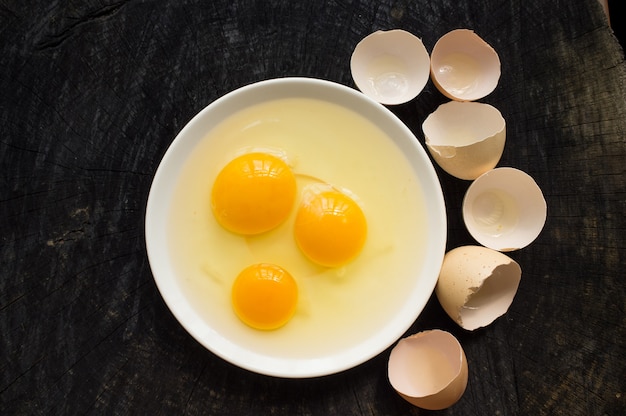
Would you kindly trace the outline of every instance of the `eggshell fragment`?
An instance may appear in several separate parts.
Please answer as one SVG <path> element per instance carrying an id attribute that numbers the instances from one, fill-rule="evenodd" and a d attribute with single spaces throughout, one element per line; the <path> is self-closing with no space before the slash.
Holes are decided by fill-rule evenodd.
<path id="1" fill-rule="evenodd" d="M 513 300 L 521 279 L 521 269 L 519 264 L 504 254 L 489 248 L 478 246 L 461 246 L 450 251 L 445 255 L 435 291 L 437 297 L 441 305 L 448 315 L 459 325 L 463 328 L 471 331 L 488 325 L 507 311 Z"/>
<path id="2" fill-rule="evenodd" d="M 357 87 L 367 96 L 383 104 L 393 105 L 408 102 L 417 96 L 423 89 L 429 79 L 430 59 L 427 50 L 420 39 L 407 31 L 397 29 L 388 31 L 377 31 L 362 39 L 356 46 L 351 57 L 350 64 L 353 78 Z"/>
<path id="3" fill-rule="evenodd" d="M 489 104 L 470 102 L 460 102 L 452 101 L 441 105 L 427 117 L 422 126 L 426 145 L 435 162 L 443 169 L 451 175 L 464 180 L 472 180 L 495 167 L 501 158 L 504 148 L 506 137 L 506 123 L 499 110 Z"/>
<path id="4" fill-rule="evenodd" d="M 482 245 L 500 251 L 512 251 L 525 247 L 537 238 L 545 224 L 547 213 L 547 205 L 540 188 L 531 176 L 520 170 L 508 167 L 502 167 L 487 172 L 475 180 L 466 191 L 462 206 L 463 218 L 466 226 L 471 235 Z"/>
<path id="5" fill-rule="evenodd" d="M 438 410 L 450 407 L 460 399 L 466 388 L 468 380 L 468 366 L 466 356 L 459 342 L 454 336 L 447 332 L 439 330 L 431 330 L 418 333 L 403 339 L 392 349 L 388 364 L 388 376 L 391 384 L 398 394 L 410 403 L 423 409 Z"/>
<path id="6" fill-rule="evenodd" d="M 440 92 L 452 100 L 463 101 L 473 101 L 484 97 L 492 92 L 496 88 L 501 74 L 499 57 L 495 50 L 487 43 L 471 30 L 463 29 L 458 29 L 447 33 L 438 40 L 431 53 L 431 74 L 433 82 Z"/>

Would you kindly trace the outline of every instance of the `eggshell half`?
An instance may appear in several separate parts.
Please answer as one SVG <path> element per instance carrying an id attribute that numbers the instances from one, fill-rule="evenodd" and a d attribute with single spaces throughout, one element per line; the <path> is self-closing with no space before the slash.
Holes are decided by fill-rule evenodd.
<path id="1" fill-rule="evenodd" d="M 391 384 L 398 394 L 410 403 L 423 409 L 438 410 L 450 407 L 461 398 L 466 388 L 468 380 L 468 366 L 466 356 L 459 342 L 454 336 L 447 332 L 439 330 L 431 330 L 418 333 L 403 339 L 392 349 L 388 364 L 388 376 Z"/>
<path id="2" fill-rule="evenodd" d="M 496 166 L 502 155 L 506 139 L 506 123 L 499 110 L 489 104 L 470 102 L 460 102 L 452 101 L 441 105 L 425 119 L 422 125 L 426 145 L 435 162 L 448 173 L 458 178 L 466 180 L 473 180 Z"/>
<path id="3" fill-rule="evenodd" d="M 521 277 L 521 269 L 518 263 L 499 251 L 480 246 L 461 246 L 446 253 L 435 290 L 436 295 L 441 305 L 448 315 L 459 325 L 463 328 L 471 331 L 488 325 L 507 311 L 511 304 L 517 291 Z"/>
<path id="4" fill-rule="evenodd" d="M 495 50 L 474 32 L 467 29 L 458 29 L 447 33 L 438 40 L 431 53 L 431 79 L 440 92 L 452 100 L 463 101 L 473 101 L 484 97 L 492 92 L 497 86 L 501 73 L 499 57 Z"/>
<path id="5" fill-rule="evenodd" d="M 356 46 L 351 57 L 350 65 L 353 78 L 357 87 L 367 96 L 383 104 L 394 105 L 408 102 L 417 96 L 423 89 L 429 79 L 430 67 L 430 60 L 427 50 L 419 38 L 407 31 L 397 29 L 386 31 L 377 31 L 362 39 Z"/>
<path id="6" fill-rule="evenodd" d="M 503 167 L 494 169 L 483 174 L 472 183 L 466 192 L 462 206 L 463 218 L 466 226 L 471 235 L 482 245 L 500 251 L 513 251 L 527 246 L 538 237 L 545 224 L 547 216 L 547 205 L 541 190 L 532 177 L 519 169 L 507 167 Z"/>

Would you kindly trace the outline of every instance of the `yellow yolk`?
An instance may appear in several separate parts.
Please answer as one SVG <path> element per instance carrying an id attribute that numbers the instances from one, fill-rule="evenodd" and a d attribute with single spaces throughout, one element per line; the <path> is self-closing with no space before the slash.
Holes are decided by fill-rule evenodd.
<path id="1" fill-rule="evenodd" d="M 304 254 L 312 261 L 323 266 L 334 267 L 341 266 L 356 257 L 360 252 L 365 242 L 367 231 L 367 225 L 364 213 L 356 202 L 349 196 L 339 191 L 332 189 L 310 193 L 299 207 L 295 221 L 294 232 L 296 243 Z"/>
<path id="2" fill-rule="evenodd" d="M 259 152 L 241 155 L 227 164 L 217 176 L 212 191 L 211 200 L 213 212 L 218 222 L 229 231 L 245 235 L 253 235 L 268 231 L 276 227 L 288 217 L 294 203 L 296 191 L 296 182 L 294 174 L 286 162 L 276 156 Z"/>
<path id="3" fill-rule="evenodd" d="M 256 329 L 265 330 L 271 330 L 281 327 L 289 321 L 295 312 L 298 294 L 297 284 L 291 275 L 284 269 L 274 264 L 260 263 L 248 267 L 241 272 L 235 280 L 232 289 L 232 302 L 236 315 L 246 324 Z"/>

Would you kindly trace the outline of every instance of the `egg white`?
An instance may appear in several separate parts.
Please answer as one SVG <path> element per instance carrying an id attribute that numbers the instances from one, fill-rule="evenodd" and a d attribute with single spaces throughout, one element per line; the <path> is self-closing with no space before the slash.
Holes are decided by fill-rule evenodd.
<path id="1" fill-rule="evenodd" d="M 180 283 L 192 305 L 213 328 L 239 345 L 247 346 L 262 354 L 281 357 L 314 358 L 347 348 L 376 335 L 376 329 L 382 327 L 395 313 L 395 306 L 403 303 L 423 259 L 424 248 L 427 243 L 425 209 L 422 193 L 414 173 L 404 155 L 380 129 L 359 114 L 338 105 L 320 100 L 294 98 L 271 101 L 251 107 L 232 116 L 212 129 L 193 152 L 180 175 L 170 211 L 169 237 L 173 263 L 180 277 Z M 217 223 L 211 211 L 210 196 L 213 181 L 223 166 L 242 152 L 265 149 L 286 159 L 296 174 L 299 196 L 306 185 L 323 181 L 348 192 L 360 203 L 368 222 L 368 237 L 362 252 L 356 260 L 341 268 L 323 268 L 308 261 L 297 247 L 293 237 L 293 223 L 299 197 L 289 218 L 277 228 L 260 236 L 244 237 L 226 231 Z M 232 282 L 243 268 L 258 261 L 274 263 L 288 270 L 296 280 L 300 291 L 296 315 L 282 328 L 272 331 L 255 330 L 242 323 L 233 312 L 230 297 Z"/>

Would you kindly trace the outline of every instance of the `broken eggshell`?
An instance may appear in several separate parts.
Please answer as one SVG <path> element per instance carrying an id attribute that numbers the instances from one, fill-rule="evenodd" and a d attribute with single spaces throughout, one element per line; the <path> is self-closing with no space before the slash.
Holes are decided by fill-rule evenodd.
<path id="1" fill-rule="evenodd" d="M 352 54 L 350 65 L 354 82 L 361 92 L 373 99 L 383 104 L 394 105 L 408 102 L 417 96 L 424 88 L 429 78 L 430 60 L 427 50 L 420 39 L 407 31 L 397 29 L 386 31 L 377 31 L 367 36 L 357 44 Z"/>
<path id="2" fill-rule="evenodd" d="M 507 167 L 500 167 L 484 173 L 471 184 L 465 194 L 462 205 L 463 219 L 468 230 L 477 242 L 486 247 L 506 252 L 524 248 L 537 238 L 545 224 L 547 216 L 547 205 L 541 190 L 532 177 L 518 169 Z"/>
<path id="3" fill-rule="evenodd" d="M 448 173 L 460 179 L 473 180 L 496 166 L 502 155 L 506 139 L 506 123 L 499 110 L 489 104 L 481 103 L 452 101 L 441 105 L 425 119 L 422 125 L 426 145 L 436 163 Z"/>
<path id="4" fill-rule="evenodd" d="M 450 333 L 440 330 L 428 330 L 410 336 L 400 340 L 391 352 L 388 364 L 388 375 L 390 383 L 400 396 L 412 404 L 421 408 L 431 410 L 440 410 L 451 406 L 459 400 L 465 391 L 468 380 L 468 366 L 465 354 L 458 340 Z"/>
<path id="5" fill-rule="evenodd" d="M 487 326 L 507 311 L 511 304 L 517 291 L 521 278 L 521 269 L 518 263 L 499 251 L 480 246 L 461 246 L 446 253 L 435 290 L 436 295 L 445 312 L 462 328 L 472 331 L 478 328 Z"/>
<path id="6" fill-rule="evenodd" d="M 495 50 L 474 32 L 467 29 L 458 29 L 447 33 L 436 42 L 431 54 L 431 76 L 434 84 L 440 92 L 452 100 L 461 101 L 472 101 L 480 99 L 491 93 L 497 86 L 501 73 L 499 57 Z"/>

